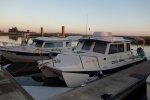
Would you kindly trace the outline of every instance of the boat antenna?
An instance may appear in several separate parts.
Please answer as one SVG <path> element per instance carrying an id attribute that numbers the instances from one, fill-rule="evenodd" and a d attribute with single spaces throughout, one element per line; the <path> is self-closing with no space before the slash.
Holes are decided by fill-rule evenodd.
<path id="1" fill-rule="evenodd" d="M 86 33 L 87 35 L 87 31 L 88 21 L 88 15 L 87 13 L 87 17 L 86 26 Z"/>

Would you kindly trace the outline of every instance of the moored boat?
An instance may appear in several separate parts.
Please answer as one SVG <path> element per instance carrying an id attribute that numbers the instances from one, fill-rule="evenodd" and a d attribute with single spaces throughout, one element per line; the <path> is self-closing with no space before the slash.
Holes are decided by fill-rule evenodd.
<path id="1" fill-rule="evenodd" d="M 146 59 L 143 46 L 144 46 L 145 41 L 144 40 L 140 38 L 122 37 L 112 37 L 112 33 L 108 32 L 96 32 L 90 37 L 85 37 L 81 39 L 79 39 L 79 42 L 76 48 L 73 52 L 58 54 L 55 58 L 47 60 L 44 60 L 38 61 L 38 66 L 42 71 L 43 72 L 48 71 L 46 72 L 48 73 L 42 73 L 46 76 L 51 75 L 48 72 L 56 75 L 62 80 L 65 81 L 68 87 L 76 87 L 95 80 L 106 75 L 116 71 L 119 69 L 123 68 L 127 65 L 139 62 L 146 60 Z M 136 44 L 138 40 L 143 42 L 143 44 L 140 48 L 138 45 L 136 50 L 131 49 L 131 43 L 133 40 Z M 54 75 L 50 76 L 49 77 L 54 77 L 52 76 Z"/>
<path id="2" fill-rule="evenodd" d="M 36 61 L 41 59 L 45 60 L 46 59 L 51 59 L 49 58 L 54 57 L 59 53 L 65 52 L 72 51 L 72 49 L 71 40 L 67 39 L 68 38 L 58 37 L 37 37 L 39 38 L 34 38 L 32 44 L 28 45 L 19 45 L 19 44 L 17 45 L 12 43 L 6 42 L 1 42 L 0 48 L 0 52 L 3 56 L 4 57 L 9 60 L 13 62 L 36 62 Z"/>

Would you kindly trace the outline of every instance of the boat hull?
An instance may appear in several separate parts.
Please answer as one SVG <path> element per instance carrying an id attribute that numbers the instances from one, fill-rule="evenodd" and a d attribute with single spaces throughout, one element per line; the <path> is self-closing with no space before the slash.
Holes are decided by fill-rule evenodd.
<path id="1" fill-rule="evenodd" d="M 72 71 L 74 70 L 70 71 L 64 71 L 58 70 L 53 67 L 46 67 L 46 69 L 45 70 L 50 71 L 49 73 L 53 72 L 55 74 L 62 80 L 66 82 L 64 83 L 66 83 L 68 87 L 75 87 L 82 86 L 86 84 L 99 78 L 103 78 L 102 77 L 115 72 L 119 71 L 132 66 L 135 64 L 140 63 L 144 61 L 144 59 L 140 59 L 142 60 L 138 60 L 135 62 L 131 63 L 131 62 L 127 65 L 121 66 L 111 69 L 106 70 L 102 70 L 103 75 L 101 74 L 99 73 L 101 73 L 100 70 L 88 70 Z M 43 72 L 43 74 L 45 74 L 47 73 L 44 73 L 44 71 Z"/>
<path id="2" fill-rule="evenodd" d="M 5 50 L 1 51 L 3 50 L 0 51 L 3 56 L 4 57 L 9 60 L 13 62 L 37 62 L 39 60 L 44 60 L 51 59 L 51 58 L 53 55 L 53 57 L 57 56 L 57 53 L 54 53 L 53 52 L 51 57 L 50 54 L 48 53 L 42 53 L 41 55 L 41 53 L 27 52 L 12 51 L 3 51 Z"/>

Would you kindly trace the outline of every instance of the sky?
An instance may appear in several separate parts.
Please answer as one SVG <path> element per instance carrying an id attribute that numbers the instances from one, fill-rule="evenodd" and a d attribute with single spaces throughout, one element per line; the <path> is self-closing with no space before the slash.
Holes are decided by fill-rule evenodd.
<path id="1" fill-rule="evenodd" d="M 57 33 L 61 33 L 61 27 L 65 25 L 65 33 L 76 33 L 91 34 L 94 32 L 100 31 L 107 32 L 111 32 L 115 35 L 139 35 L 150 36 L 150 0 L 0 0 L 0 30 L 7 32 L 9 28 L 16 27 L 20 30 L 23 31 L 29 30 L 35 32 L 40 32 L 40 28 L 43 27 L 45 33 L 49 33 L 53 32 Z"/>

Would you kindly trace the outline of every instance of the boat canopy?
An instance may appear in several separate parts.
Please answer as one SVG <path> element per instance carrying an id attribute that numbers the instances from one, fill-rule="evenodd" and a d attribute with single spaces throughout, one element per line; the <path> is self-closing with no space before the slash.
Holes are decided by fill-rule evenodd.
<path id="1" fill-rule="evenodd" d="M 136 43 L 141 42 L 145 42 L 145 40 L 143 38 L 139 37 L 133 37 L 125 36 L 121 36 L 125 39 L 130 40 Z"/>

